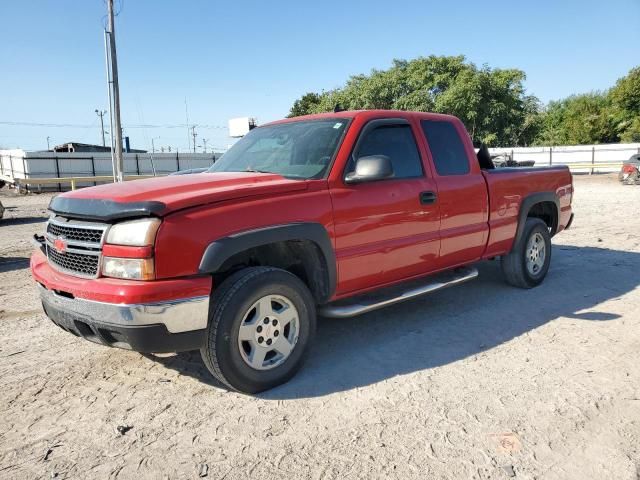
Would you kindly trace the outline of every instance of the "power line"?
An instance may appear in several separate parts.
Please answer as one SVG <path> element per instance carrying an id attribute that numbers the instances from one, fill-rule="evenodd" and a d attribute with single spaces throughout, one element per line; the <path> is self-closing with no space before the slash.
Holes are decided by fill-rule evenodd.
<path id="1" fill-rule="evenodd" d="M 15 126 L 38 127 L 67 128 L 91 128 L 96 124 L 75 124 L 53 123 L 31 122 L 0 121 L 0 125 Z M 191 129 L 192 125 L 190 124 L 129 124 L 121 126 L 124 128 L 133 129 L 142 128 L 187 128 Z M 199 129 L 216 129 L 227 130 L 228 126 L 218 125 L 197 124 Z"/>
<path id="2" fill-rule="evenodd" d="M 4 125 L 15 126 L 23 126 L 46 127 L 55 127 L 76 128 L 87 128 L 91 126 L 87 124 L 57 124 L 49 123 L 27 122 L 18 122 L 0 121 L 0 124 Z"/>

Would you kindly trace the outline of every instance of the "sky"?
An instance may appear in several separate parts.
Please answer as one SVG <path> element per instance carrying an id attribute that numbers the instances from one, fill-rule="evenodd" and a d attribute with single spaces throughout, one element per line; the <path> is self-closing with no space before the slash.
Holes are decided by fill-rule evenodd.
<path id="1" fill-rule="evenodd" d="M 232 142 L 227 131 L 228 118 L 250 116 L 262 123 L 285 117 L 295 99 L 307 92 L 327 90 L 341 86 L 352 75 L 388 68 L 394 58 L 410 59 L 431 55 L 464 55 L 478 66 L 486 64 L 493 68 L 519 68 L 527 74 L 526 91 L 546 102 L 573 94 L 607 89 L 640 62 L 640 0 L 435 1 L 341 0 L 310 1 L 116 0 L 116 33 L 123 127 L 133 147 L 151 149 L 151 142 L 184 152 L 189 146 L 187 119 L 196 126 L 198 151 L 202 151 L 204 137 L 208 147 L 224 148 Z M 94 111 L 108 109 L 103 34 L 106 17 L 105 0 L 0 0 L 0 148 L 47 149 L 47 136 L 52 146 L 69 141 L 101 143 L 100 120 Z"/>

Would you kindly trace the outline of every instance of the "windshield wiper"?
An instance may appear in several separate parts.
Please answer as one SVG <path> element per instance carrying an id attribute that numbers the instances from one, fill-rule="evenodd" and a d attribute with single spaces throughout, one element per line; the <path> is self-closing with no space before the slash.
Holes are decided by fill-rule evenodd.
<path id="1" fill-rule="evenodd" d="M 248 167 L 243 171 L 247 172 L 256 173 L 275 173 L 275 172 L 263 170 L 252 168 L 254 167 Z"/>
<path id="2" fill-rule="evenodd" d="M 255 169 L 251 167 L 247 167 L 243 172 L 256 173 L 261 173 L 278 175 L 288 179 L 295 179 L 293 180 L 300 179 L 306 179 L 306 177 L 300 175 L 290 174 L 286 174 L 278 172 Z"/>

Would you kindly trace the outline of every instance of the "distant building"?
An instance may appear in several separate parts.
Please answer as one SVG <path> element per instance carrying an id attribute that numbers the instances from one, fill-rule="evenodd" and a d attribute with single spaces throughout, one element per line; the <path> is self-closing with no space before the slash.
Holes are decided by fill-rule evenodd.
<path id="1" fill-rule="evenodd" d="M 251 130 L 257 126 L 257 122 L 255 118 L 251 117 L 242 117 L 238 118 L 233 118 L 228 121 L 229 136 L 233 138 L 240 138 L 247 134 Z"/>
<path id="2" fill-rule="evenodd" d="M 61 152 L 67 153 L 88 152 L 110 152 L 111 148 L 108 146 L 97 145 L 91 144 L 87 144 L 76 142 L 69 142 L 60 145 L 54 146 L 52 150 L 54 152 L 60 153 Z M 146 153 L 148 150 L 136 149 L 129 149 L 127 153 Z"/>

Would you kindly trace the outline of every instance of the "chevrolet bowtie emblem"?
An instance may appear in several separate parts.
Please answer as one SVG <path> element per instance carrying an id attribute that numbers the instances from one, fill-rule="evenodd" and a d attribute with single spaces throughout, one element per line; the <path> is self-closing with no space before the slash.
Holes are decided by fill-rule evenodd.
<path id="1" fill-rule="evenodd" d="M 56 251 L 61 254 L 66 252 L 67 248 L 67 241 L 65 237 L 63 236 L 59 236 L 54 240 L 53 245 Z"/>

